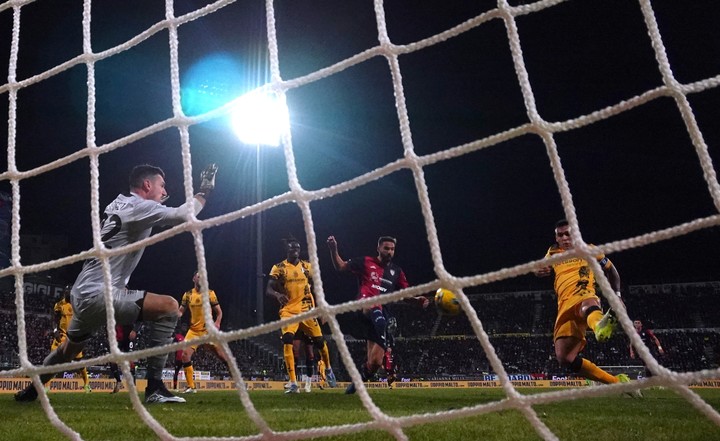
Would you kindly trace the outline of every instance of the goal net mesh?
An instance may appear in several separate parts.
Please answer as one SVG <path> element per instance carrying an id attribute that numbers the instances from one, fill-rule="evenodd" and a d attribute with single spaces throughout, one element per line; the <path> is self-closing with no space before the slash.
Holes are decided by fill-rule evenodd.
<path id="1" fill-rule="evenodd" d="M 21 50 L 24 10 L 41 1 L 13 0 L 0 4 L 0 12 L 11 24 L 7 83 L 0 84 L 0 93 L 8 98 L 7 168 L 0 177 L 11 184 L 13 198 L 10 266 L 0 271 L 0 277 L 15 278 L 20 368 L 1 372 L 2 377 L 32 376 L 38 383 L 38 374 L 61 371 L 69 365 L 42 367 L 29 362 L 23 292 L 24 276 L 94 258 L 106 261 L 111 254 L 129 252 L 190 232 L 192 236 L 200 274 L 207 275 L 206 250 L 202 232 L 286 205 L 295 205 L 301 214 L 311 263 L 320 269 L 317 231 L 312 203 L 333 198 L 404 172 L 412 176 L 428 242 L 435 279 L 380 298 L 379 302 L 390 303 L 445 287 L 454 291 L 507 397 L 503 400 L 441 412 L 395 417 L 387 414 L 374 403 L 361 381 L 336 316 L 370 305 L 366 300 L 328 304 L 320 270 L 313 275 L 317 308 L 294 319 L 319 318 L 327 319 L 343 362 L 358 388 L 359 397 L 372 418 L 371 422 L 282 432 L 282 440 L 355 433 L 365 430 L 385 430 L 398 440 L 407 440 L 406 427 L 516 408 L 528 420 L 542 439 L 558 439 L 534 410 L 535 405 L 625 392 L 658 385 L 673 389 L 714 423 L 720 425 L 720 414 L 688 387 L 689 383 L 718 376 L 718 370 L 676 373 L 661 366 L 641 341 L 620 299 L 616 296 L 593 255 L 594 249 L 582 239 L 583 223 L 579 222 L 572 190 L 560 152 L 558 137 L 611 119 L 665 98 L 671 100 L 690 141 L 715 213 L 597 245 L 606 254 L 630 250 L 716 227 L 720 222 L 720 188 L 709 150 L 689 96 L 713 90 L 720 82 L 720 74 L 683 83 L 675 77 L 651 0 L 638 0 L 633 6 L 644 22 L 647 45 L 654 55 L 659 81 L 655 87 L 598 108 L 553 121 L 538 108 L 533 78 L 523 51 L 522 19 L 576 2 L 556 0 L 517 3 L 501 0 L 484 12 L 423 39 L 400 45 L 391 39 L 383 0 L 371 3 L 377 29 L 377 45 L 304 75 L 287 78 L 281 76 L 284 54 L 277 37 L 281 27 L 276 20 L 276 2 L 267 0 L 264 7 L 270 79 L 261 89 L 284 99 L 287 93 L 320 84 L 361 65 L 377 60 L 386 61 L 385 79 L 391 80 L 402 157 L 333 185 L 313 190 L 303 188 L 290 130 L 281 135 L 289 191 L 236 210 L 201 220 L 191 215 L 187 222 L 120 250 L 103 249 L 100 234 L 100 158 L 167 129 L 177 130 L 182 158 L 184 198 L 189 201 L 193 194 L 193 178 L 190 127 L 225 117 L 232 111 L 231 103 L 193 117 L 185 114 L 182 106 L 179 52 L 183 27 L 214 14 L 224 14 L 235 2 L 229 0 L 210 3 L 199 9 L 177 15 L 174 0 L 165 1 L 165 17 L 124 42 L 100 52 L 93 51 L 92 1 L 84 0 L 82 19 L 82 51 L 44 71 L 19 79 L 18 66 L 24 57 L 36 56 L 29 47 Z M 630 383 L 523 395 L 514 387 L 466 293 L 467 289 L 528 274 L 548 263 L 539 258 L 496 270 L 461 276 L 446 268 L 442 257 L 454 250 L 441 246 L 426 173 L 429 167 L 489 149 L 499 149 L 527 135 L 542 141 L 547 162 L 536 166 L 549 167 L 576 245 L 571 255 L 587 259 L 598 278 L 604 300 L 617 312 L 621 327 L 654 377 Z M 403 76 L 403 57 L 427 52 L 484 27 L 501 25 L 506 35 L 506 45 L 492 50 L 510 56 L 527 121 L 505 130 L 425 154 L 417 152 L 411 115 L 413 110 L 406 99 Z M 73 164 L 84 158 L 89 164 L 93 247 L 83 252 L 38 264 L 23 265 L 20 258 L 21 205 L 21 190 L 26 180 Z M 170 37 L 166 55 L 169 61 L 169 80 L 172 96 L 169 117 L 146 124 L 128 135 L 97 143 L 96 97 L 104 91 L 96 84 L 96 64 L 129 51 L 163 31 Z M 33 168 L 19 169 L 16 159 L 18 107 L 23 105 L 23 94 L 66 71 L 81 68 L 87 71 L 86 145 L 71 154 Z M 120 351 L 115 340 L 114 319 L 109 316 L 107 326 L 111 354 L 80 362 L 87 365 L 117 361 L 128 377 L 130 360 L 184 347 L 183 343 L 127 354 Z M 278 436 L 254 406 L 237 363 L 232 360 L 230 368 L 240 401 L 262 436 Z M 212 342 L 230 352 L 229 342 L 280 331 L 280 321 L 222 333 L 214 328 L 202 342 Z M 146 411 L 134 386 L 129 384 L 134 410 L 159 437 L 172 440 L 173 436 Z M 40 394 L 41 403 L 53 425 L 70 438 L 81 438 L 57 416 L 46 395 Z M 204 307 L 205 319 L 213 317 L 206 297 Z M 233 38 L 242 38 L 242 28 Z M 130 67 L 125 75 L 135 75 Z"/>

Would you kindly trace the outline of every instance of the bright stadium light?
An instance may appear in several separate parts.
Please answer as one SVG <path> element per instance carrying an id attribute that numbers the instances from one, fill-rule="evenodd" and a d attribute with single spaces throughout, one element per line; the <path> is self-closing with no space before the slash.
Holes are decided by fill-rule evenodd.
<path id="1" fill-rule="evenodd" d="M 236 99 L 232 104 L 232 108 L 230 112 L 230 123 L 233 130 L 243 144 L 256 146 L 256 198 L 258 203 L 263 200 L 263 183 L 261 146 L 279 146 L 283 134 L 289 130 L 289 114 L 284 95 L 274 93 L 261 89 L 256 89 Z M 257 273 L 256 278 L 256 316 L 257 324 L 262 324 L 264 320 L 264 283 L 265 275 L 263 271 L 263 212 L 258 212 L 255 216 L 256 260 Z"/>
<path id="2" fill-rule="evenodd" d="M 254 90 L 236 99 L 233 105 L 233 109 L 230 114 L 230 120 L 232 128 L 236 135 L 244 144 L 255 145 L 279 146 L 282 134 L 289 129 L 289 115 L 284 95 L 280 95 L 262 90 Z"/>

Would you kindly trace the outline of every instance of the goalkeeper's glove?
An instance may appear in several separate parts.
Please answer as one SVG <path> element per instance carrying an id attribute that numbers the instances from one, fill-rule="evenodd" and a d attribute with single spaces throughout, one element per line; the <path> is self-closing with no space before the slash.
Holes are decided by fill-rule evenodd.
<path id="1" fill-rule="evenodd" d="M 200 192 L 206 196 L 215 189 L 215 179 L 218 168 L 217 164 L 211 163 L 201 172 L 200 179 L 201 177 Z"/>

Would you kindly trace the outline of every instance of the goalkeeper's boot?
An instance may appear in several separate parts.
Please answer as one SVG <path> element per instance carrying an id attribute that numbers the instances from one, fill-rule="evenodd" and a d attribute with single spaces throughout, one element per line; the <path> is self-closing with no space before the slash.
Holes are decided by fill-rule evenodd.
<path id="1" fill-rule="evenodd" d="M 608 310 L 605 314 L 597 324 L 594 330 L 595 335 L 597 342 L 603 342 L 608 341 L 612 336 L 617 326 L 618 322 L 612 310 Z"/>
<path id="2" fill-rule="evenodd" d="M 306 393 L 310 393 L 312 385 L 311 384 L 311 378 L 310 376 L 306 376 L 304 390 Z"/>
<path id="3" fill-rule="evenodd" d="M 85 393 L 91 393 L 92 391 L 91 385 L 87 384 L 83 386 L 83 388 Z"/>
<path id="4" fill-rule="evenodd" d="M 355 383 L 350 383 L 347 387 L 345 391 L 345 394 L 353 394 L 356 392 L 356 388 L 354 384 Z"/>
<path id="5" fill-rule="evenodd" d="M 119 392 L 121 387 L 121 382 L 116 382 L 111 393 L 111 394 L 115 394 Z"/>
<path id="6" fill-rule="evenodd" d="M 624 393 L 626 395 L 632 398 L 643 398 L 643 396 L 642 392 L 638 389 L 630 391 Z M 628 383 L 631 381 L 627 374 L 619 374 L 615 377 L 619 380 L 619 383 Z"/>
<path id="7" fill-rule="evenodd" d="M 30 402 L 36 400 L 38 396 L 38 394 L 33 384 L 31 382 L 26 388 L 22 390 L 17 392 L 14 396 L 15 400 L 19 402 Z"/>
<path id="8" fill-rule="evenodd" d="M 334 389 L 337 385 L 337 381 L 335 376 L 331 368 L 327 368 L 329 369 L 325 369 L 326 379 L 329 387 Z"/>
<path id="9" fill-rule="evenodd" d="M 151 391 L 146 388 L 145 393 L 145 404 L 156 403 L 185 403 L 186 401 L 184 398 L 173 395 L 172 393 L 168 391 L 164 384 L 160 384 L 162 385 L 157 386 L 155 390 Z"/>

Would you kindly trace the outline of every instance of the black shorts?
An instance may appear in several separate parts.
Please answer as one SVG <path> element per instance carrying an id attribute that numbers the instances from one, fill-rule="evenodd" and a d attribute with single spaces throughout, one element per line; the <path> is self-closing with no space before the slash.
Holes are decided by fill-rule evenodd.
<path id="1" fill-rule="evenodd" d="M 350 325 L 350 335 L 357 339 L 371 341 L 379 345 L 385 350 L 387 349 L 386 344 L 386 340 L 381 336 L 377 332 L 370 319 L 361 311 L 355 311 L 353 314 L 351 327 Z"/>

